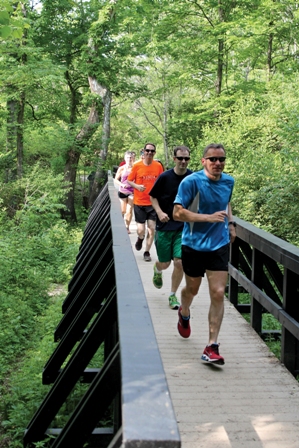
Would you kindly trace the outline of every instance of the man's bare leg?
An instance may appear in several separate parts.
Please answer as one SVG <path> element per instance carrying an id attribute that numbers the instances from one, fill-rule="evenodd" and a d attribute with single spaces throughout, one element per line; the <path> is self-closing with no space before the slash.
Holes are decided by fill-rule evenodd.
<path id="1" fill-rule="evenodd" d="M 192 303 L 194 296 L 198 293 L 199 287 L 201 283 L 202 278 L 200 277 L 194 278 L 189 276 L 185 274 L 186 284 L 181 293 L 181 305 L 178 312 L 179 318 L 177 326 L 179 334 L 184 338 L 189 338 L 191 333 L 190 318 L 190 307 Z"/>
<path id="2" fill-rule="evenodd" d="M 181 282 L 184 274 L 183 270 L 182 265 L 181 259 L 177 258 L 176 257 L 173 261 L 173 270 L 171 278 L 171 292 L 172 292 L 176 293 Z M 170 265 L 171 261 L 166 262 L 162 262 L 156 261 L 155 265 L 158 271 L 162 272 L 162 271 L 167 269 Z"/>
<path id="3" fill-rule="evenodd" d="M 162 271 L 165 270 L 170 266 L 171 262 L 172 261 L 166 262 L 162 262 L 156 261 L 156 263 L 155 264 L 158 271 Z"/>
<path id="4" fill-rule="evenodd" d="M 190 315 L 190 307 L 192 303 L 193 299 L 198 292 L 202 279 L 202 277 L 189 277 L 189 276 L 185 274 L 186 284 L 181 293 L 181 312 L 182 316 L 187 317 Z"/>
<path id="5" fill-rule="evenodd" d="M 137 234 L 139 238 L 143 240 L 145 236 L 145 223 L 137 223 Z"/>
<path id="6" fill-rule="evenodd" d="M 155 228 L 156 222 L 152 220 L 148 220 L 147 223 L 147 229 L 146 242 L 145 251 L 151 252 L 150 251 L 154 238 L 155 232 Z"/>
<path id="7" fill-rule="evenodd" d="M 224 312 L 224 297 L 225 289 L 227 282 L 228 273 L 225 271 L 206 271 L 206 273 L 209 285 L 210 299 L 211 300 L 208 318 L 209 322 L 209 344 L 217 343 L 218 337 L 220 330 L 223 318 Z"/>
<path id="8" fill-rule="evenodd" d="M 177 258 L 174 258 L 173 263 L 173 270 L 171 278 L 171 292 L 176 293 L 181 282 L 184 274 L 182 266 L 182 262 L 181 259 Z"/>

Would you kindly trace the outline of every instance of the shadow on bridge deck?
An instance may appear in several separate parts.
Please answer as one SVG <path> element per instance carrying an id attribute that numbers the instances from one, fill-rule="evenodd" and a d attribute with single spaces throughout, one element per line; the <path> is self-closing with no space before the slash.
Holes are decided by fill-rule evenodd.
<path id="1" fill-rule="evenodd" d="M 191 307 L 191 337 L 186 340 L 180 337 L 177 331 L 177 312 L 168 308 L 168 297 L 170 290 L 170 279 L 172 267 L 164 272 L 164 286 L 159 290 L 152 285 L 153 265 L 157 257 L 153 246 L 151 251 L 152 262 L 143 262 L 143 251 L 137 252 L 134 246 L 136 239 L 136 229 L 132 224 L 131 242 L 142 280 L 150 311 L 182 439 L 182 448 L 299 448 L 299 384 L 289 372 L 269 350 L 265 344 L 229 302 L 225 302 L 225 314 L 220 335 L 221 353 L 227 363 L 223 366 L 211 366 L 201 362 L 200 357 L 208 338 L 208 324 L 207 319 L 209 303 L 208 287 L 205 280 Z"/>

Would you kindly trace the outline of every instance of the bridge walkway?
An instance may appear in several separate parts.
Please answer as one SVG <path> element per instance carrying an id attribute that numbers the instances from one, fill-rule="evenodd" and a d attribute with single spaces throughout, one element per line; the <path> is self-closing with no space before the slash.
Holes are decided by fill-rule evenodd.
<path id="1" fill-rule="evenodd" d="M 221 352 L 225 359 L 225 366 L 212 366 L 199 360 L 204 347 L 207 342 L 209 297 L 207 283 L 204 279 L 199 292 L 191 307 L 191 325 L 192 333 L 189 339 L 182 339 L 177 332 L 177 312 L 168 308 L 168 296 L 170 289 L 170 279 L 172 267 L 164 272 L 164 286 L 159 290 L 152 285 L 153 264 L 157 257 L 153 246 L 151 252 L 152 262 L 144 262 L 143 251 L 137 252 L 134 247 L 136 239 L 136 228 L 132 224 L 132 232 L 129 236 L 139 269 L 149 308 L 179 427 L 183 448 L 299 448 L 299 384 L 273 354 L 250 326 L 228 301 L 225 302 L 225 314 L 220 334 Z"/>

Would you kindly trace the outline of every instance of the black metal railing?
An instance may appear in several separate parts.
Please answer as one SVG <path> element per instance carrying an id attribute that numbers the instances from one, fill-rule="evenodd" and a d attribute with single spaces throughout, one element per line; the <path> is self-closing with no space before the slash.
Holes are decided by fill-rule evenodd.
<path id="1" fill-rule="evenodd" d="M 181 444 L 176 420 L 139 272 L 121 214 L 119 202 L 113 180 L 109 175 L 109 180 L 98 197 L 89 216 L 67 295 L 62 305 L 63 316 L 55 331 L 54 338 L 58 345 L 43 369 L 43 383 L 53 385 L 27 427 L 24 436 L 24 447 L 33 447 L 36 443 L 46 439 L 49 447 L 72 448 L 90 447 L 129 448 L 140 447 L 179 448 Z M 87 383 L 87 388 L 63 427 L 53 427 L 53 422 L 75 387 L 81 383 Z M 93 360 L 103 346 L 104 364 L 94 368 Z M 101 423 L 108 415 L 110 423 L 104 427 Z"/>
<path id="2" fill-rule="evenodd" d="M 299 248 L 284 241 L 236 217 L 237 227 L 237 239 L 231 246 L 229 272 L 230 276 L 228 292 L 228 298 L 241 313 L 250 313 L 250 321 L 253 328 L 262 336 L 265 332 L 262 325 L 262 317 L 264 313 L 271 313 L 281 325 L 281 361 L 294 376 L 299 375 Z M 249 293 L 251 298 L 250 304 L 239 304 L 240 289 Z"/>

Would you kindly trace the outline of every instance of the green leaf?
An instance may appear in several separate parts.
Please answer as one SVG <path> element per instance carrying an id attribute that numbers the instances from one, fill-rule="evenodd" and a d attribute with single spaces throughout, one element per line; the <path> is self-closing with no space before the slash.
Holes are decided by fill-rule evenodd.
<path id="1" fill-rule="evenodd" d="M 1 37 L 5 39 L 6 38 L 11 34 L 12 30 L 10 26 L 4 26 L 0 28 L 0 33 Z"/>
<path id="2" fill-rule="evenodd" d="M 7 11 L 1 10 L 0 11 L 0 24 L 3 25 L 8 25 L 9 23 L 9 15 Z"/>
<path id="3" fill-rule="evenodd" d="M 23 35 L 23 30 L 21 28 L 17 28 L 18 29 L 14 29 L 12 32 L 12 36 L 15 38 L 21 39 Z"/>

